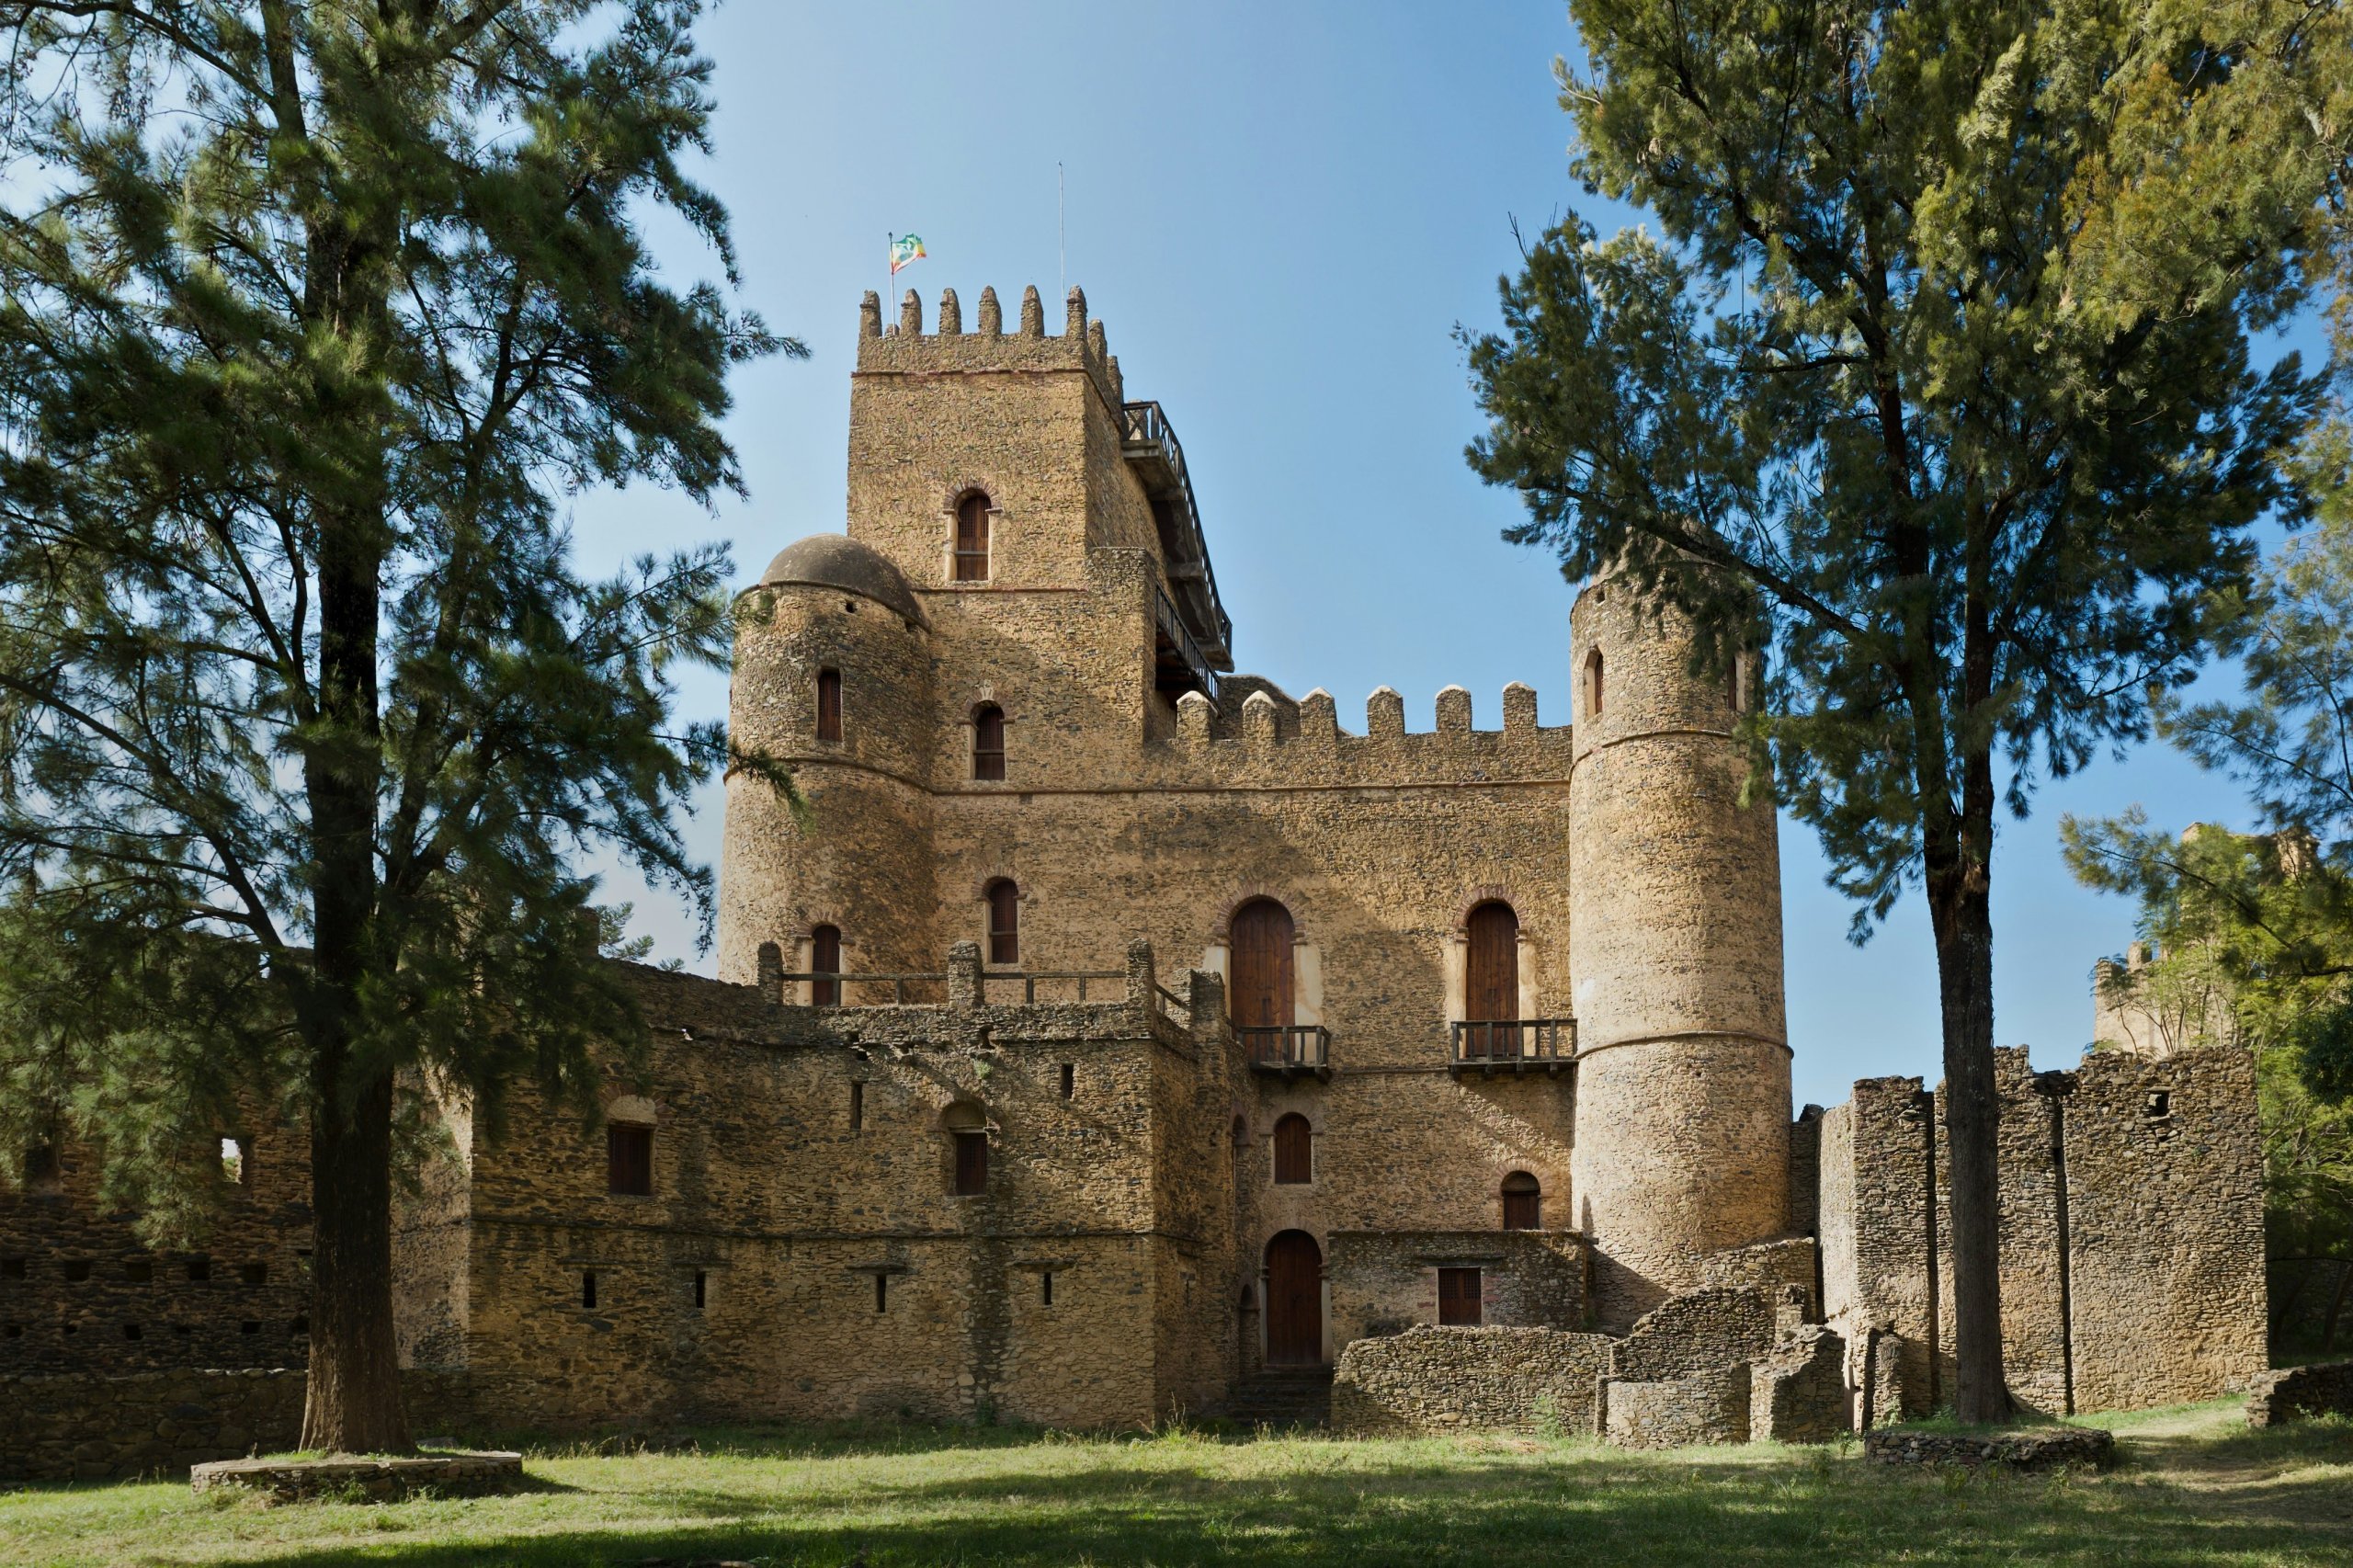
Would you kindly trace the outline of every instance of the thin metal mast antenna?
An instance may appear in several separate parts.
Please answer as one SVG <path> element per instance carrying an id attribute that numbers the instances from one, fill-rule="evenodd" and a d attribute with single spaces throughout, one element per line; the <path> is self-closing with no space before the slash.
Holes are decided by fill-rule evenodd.
<path id="1" fill-rule="evenodd" d="M 1058 278 L 1060 293 L 1066 299 L 1068 291 L 1066 260 L 1066 190 L 1063 165 L 1057 161 L 1058 204 Z"/>

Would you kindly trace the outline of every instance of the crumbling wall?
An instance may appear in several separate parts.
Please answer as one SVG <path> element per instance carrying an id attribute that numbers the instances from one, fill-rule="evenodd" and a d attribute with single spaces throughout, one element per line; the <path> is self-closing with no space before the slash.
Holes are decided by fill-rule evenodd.
<path id="1" fill-rule="evenodd" d="M 1604 1437 L 1613 1445 L 1631 1448 L 1657 1449 L 1749 1441 L 1752 1422 L 1750 1410 L 1751 1373 L 1746 1362 L 1737 1362 L 1656 1381 L 1607 1380 L 1602 1388 Z"/>
<path id="2" fill-rule="evenodd" d="M 1642 1317 L 1613 1352 L 1611 1370 L 1614 1378 L 1643 1382 L 1673 1379 L 1736 1363 L 1745 1364 L 1767 1353 L 1775 1340 L 1775 1312 L 1764 1290 L 1752 1287 L 1698 1289 L 1671 1298 Z"/>
<path id="3" fill-rule="evenodd" d="M 1846 1344 L 1838 1335 L 1821 1324 L 1802 1324 L 1750 1367 L 1750 1437 L 1755 1441 L 1825 1442 L 1851 1429 L 1850 1401 L 1846 1381 Z"/>
<path id="4" fill-rule="evenodd" d="M 1607 1368 L 1611 1341 L 1605 1335 L 1523 1327 L 1439 1328 L 1418 1324 L 1400 1334 L 1356 1340 L 1339 1357 L 1332 1388 L 1331 1418 L 1335 1430 L 1352 1435 L 1408 1434 L 1483 1428 L 1592 1432 L 1596 1426 L 1596 1385 Z"/>
<path id="5" fill-rule="evenodd" d="M 1576 1329 L 1585 1326 L 1586 1240 L 1570 1231 L 1481 1231 L 1339 1232 L 1330 1236 L 1326 1265 L 1336 1347 L 1360 1337 L 1396 1334 L 1417 1324 L 1438 1324 L 1438 1270 L 1441 1267 L 1474 1267 L 1480 1270 L 1483 1325 Z"/>

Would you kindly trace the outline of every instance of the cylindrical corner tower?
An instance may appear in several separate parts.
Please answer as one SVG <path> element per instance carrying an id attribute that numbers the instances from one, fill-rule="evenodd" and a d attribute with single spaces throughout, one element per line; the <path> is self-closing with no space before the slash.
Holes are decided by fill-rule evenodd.
<path id="1" fill-rule="evenodd" d="M 1594 1307 L 1603 1327 L 1620 1331 L 1667 1294 L 1695 1284 L 1703 1257 L 1780 1234 L 1787 1227 L 1790 1056 L 1786 1041 L 1776 813 L 1766 793 L 1741 804 L 1747 759 L 1733 739 L 1735 683 L 1692 673 L 1688 621 L 1642 598 L 1628 577 L 1592 583 L 1573 607 L 1571 649 L 1576 693 L 1570 805 L 1570 971 L 1579 1040 L 1571 1190 L 1577 1225 L 1595 1238 Z"/>
<path id="2" fill-rule="evenodd" d="M 744 766 L 731 768 L 727 782 L 718 937 L 720 978 L 743 984 L 756 979 L 760 944 L 778 942 L 788 971 L 805 968 L 817 926 L 837 932 L 843 972 L 930 972 L 939 968 L 933 942 L 933 859 L 927 793 L 932 715 L 925 613 L 899 571 L 886 558 L 842 535 L 817 535 L 781 551 L 743 599 L 731 688 L 731 733 L 737 749 L 787 765 L 809 811 L 801 824 L 769 781 Z"/>

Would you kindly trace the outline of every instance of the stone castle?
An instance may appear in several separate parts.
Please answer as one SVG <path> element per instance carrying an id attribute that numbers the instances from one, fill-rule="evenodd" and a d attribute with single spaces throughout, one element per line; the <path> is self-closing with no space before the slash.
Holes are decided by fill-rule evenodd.
<path id="1" fill-rule="evenodd" d="M 1542 723 L 1534 689 L 1506 687 L 1497 730 L 1477 728 L 1470 692 L 1440 691 L 1433 733 L 1407 733 L 1398 693 L 1374 691 L 1359 734 L 1341 728 L 1333 698 L 1238 675 L 1184 454 L 1159 404 L 1134 400 L 1076 290 L 1054 335 L 1031 289 L 1009 331 L 987 291 L 970 331 L 950 291 L 927 333 L 912 292 L 891 327 L 867 296 L 851 388 L 847 530 L 790 544 L 745 595 L 731 708 L 736 742 L 790 765 L 805 815 L 749 771 L 729 778 L 717 979 L 639 971 L 654 1051 L 644 1082 L 612 1081 L 599 1126 L 517 1099 L 495 1142 L 443 1102 L 449 1149 L 402 1215 L 402 1355 L 452 1405 L 569 1422 L 908 1415 L 1102 1426 L 1188 1412 L 1321 1410 L 1368 1431 L 1556 1419 L 1631 1442 L 1813 1436 L 1935 1404 L 1950 1369 L 1939 1096 L 1911 1078 L 1864 1081 L 1846 1106 L 1792 1115 L 1774 810 L 1743 797 L 1747 758 L 1733 734 L 1760 672 L 1698 665 L 1688 627 L 1612 580 L 1586 585 L 1567 627 L 1574 722 Z M 2012 1391 L 2048 1411 L 2149 1404 L 2214 1394 L 2266 1365 L 2263 1244 L 2252 1067 L 2241 1051 L 2101 1052 L 2062 1073 L 2003 1053 L 2003 1298 Z M 0 1196 L 0 1374 L 300 1361 L 301 1132 L 240 1129 L 251 1203 L 204 1259 L 147 1258 L 62 1151 L 47 1195 Z"/>

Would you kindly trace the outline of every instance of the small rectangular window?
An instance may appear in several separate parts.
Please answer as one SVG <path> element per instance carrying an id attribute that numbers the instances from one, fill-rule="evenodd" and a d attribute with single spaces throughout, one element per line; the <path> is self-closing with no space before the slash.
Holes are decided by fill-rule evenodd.
<path id="1" fill-rule="evenodd" d="M 27 1258 L 18 1256 L 0 1257 L 0 1278 L 23 1279 L 28 1277 Z"/>
<path id="2" fill-rule="evenodd" d="M 954 1133 L 955 1150 L 955 1196 L 983 1195 L 986 1189 L 988 1157 L 987 1133 L 983 1131 L 961 1131 Z"/>
<path id="3" fill-rule="evenodd" d="M 885 1312 L 887 1309 L 887 1275 L 878 1271 L 874 1276 L 874 1310 L 878 1314 Z"/>
<path id="4" fill-rule="evenodd" d="M 60 1183 L 61 1168 L 58 1152 L 54 1142 L 42 1142 L 29 1145 L 25 1153 L 24 1166 L 26 1186 L 30 1190 L 45 1194 L 57 1192 Z"/>
<path id="5" fill-rule="evenodd" d="M 584 1309 L 595 1309 L 597 1304 L 598 1292 L 597 1273 L 592 1270 L 583 1272 L 581 1278 L 581 1304 Z"/>
<path id="6" fill-rule="evenodd" d="M 92 1271 L 92 1262 L 86 1259 L 69 1259 L 63 1264 L 63 1278 L 70 1282 L 78 1282 L 89 1280 Z"/>
<path id="7" fill-rule="evenodd" d="M 185 1263 L 186 1278 L 192 1282 L 209 1281 L 211 1277 L 210 1260 L 206 1256 L 189 1257 Z"/>
<path id="8" fill-rule="evenodd" d="M 838 670 L 829 668 L 819 671 L 816 690 L 816 739 L 822 742 L 839 742 L 843 737 L 842 676 Z"/>
<path id="9" fill-rule="evenodd" d="M 239 1266 L 240 1283 L 249 1285 L 261 1285 L 267 1281 L 267 1266 L 266 1262 L 250 1262 Z"/>
<path id="10" fill-rule="evenodd" d="M 1061 1098 L 1070 1099 L 1074 1096 L 1074 1064 L 1066 1062 L 1060 1065 L 1060 1085 Z"/>
<path id="11" fill-rule="evenodd" d="M 641 1124 L 608 1122 L 608 1192 L 615 1195 L 649 1196 L 653 1194 L 652 1162 L 653 1128 Z"/>
<path id="12" fill-rule="evenodd" d="M 125 1278 L 130 1283 L 151 1283 L 153 1276 L 153 1265 L 152 1260 L 133 1258 L 126 1261 L 124 1265 Z"/>
<path id="13" fill-rule="evenodd" d="M 1439 1321 L 1440 1325 L 1479 1325 L 1482 1322 L 1481 1269 L 1474 1267 L 1442 1267 L 1438 1270 Z"/>
<path id="14" fill-rule="evenodd" d="M 863 1103 L 865 1084 L 853 1081 L 850 1085 L 849 1114 L 849 1125 L 853 1131 L 861 1131 L 863 1126 Z"/>
<path id="15" fill-rule="evenodd" d="M 1053 1304 L 1054 1288 L 1053 1273 L 1050 1270 L 1041 1272 L 1042 1296 L 1042 1305 L 1050 1307 Z"/>
<path id="16" fill-rule="evenodd" d="M 244 1140 L 224 1135 L 219 1140 L 222 1180 L 230 1185 L 245 1185 L 249 1172 Z"/>
<path id="17" fill-rule="evenodd" d="M 2156 1119 L 2169 1117 L 2171 1113 L 2169 1091 L 2153 1091 L 2148 1094 L 2144 1108 L 2144 1114 L 2148 1119 Z"/>
<path id="18" fill-rule="evenodd" d="M 704 1270 L 696 1270 L 692 1276 L 693 1302 L 697 1311 L 705 1310 L 708 1302 L 708 1276 Z"/>

